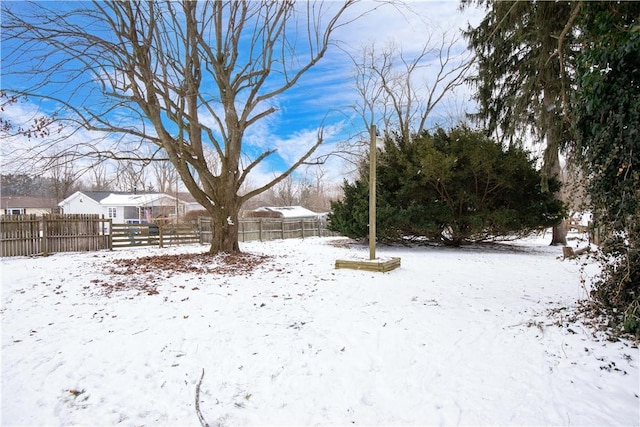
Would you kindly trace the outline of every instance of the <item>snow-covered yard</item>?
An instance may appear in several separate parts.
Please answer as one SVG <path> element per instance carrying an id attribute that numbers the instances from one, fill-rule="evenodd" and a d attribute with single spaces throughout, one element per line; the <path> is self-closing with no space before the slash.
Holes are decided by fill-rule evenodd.
<path id="1" fill-rule="evenodd" d="M 401 256 L 402 267 L 387 274 L 334 269 L 335 259 L 368 254 L 366 247 L 339 244 L 339 238 L 323 238 L 245 243 L 242 250 L 269 258 L 247 257 L 235 269 L 224 267 L 221 260 L 194 259 L 179 271 L 163 270 L 160 263 L 134 263 L 133 259 L 150 255 L 200 253 L 208 248 L 196 245 L 163 249 L 138 248 L 111 252 L 60 254 L 45 258 L 2 259 L 2 425 L 199 425 L 198 412 L 209 425 L 638 425 L 640 421 L 639 349 L 629 341 L 611 342 L 579 323 L 566 322 L 587 292 L 580 281 L 596 273 L 593 265 L 581 272 L 579 261 L 559 259 L 561 248 L 547 246 L 549 236 L 525 239 L 510 244 L 457 249 L 439 248 L 378 248 L 380 256 Z"/>

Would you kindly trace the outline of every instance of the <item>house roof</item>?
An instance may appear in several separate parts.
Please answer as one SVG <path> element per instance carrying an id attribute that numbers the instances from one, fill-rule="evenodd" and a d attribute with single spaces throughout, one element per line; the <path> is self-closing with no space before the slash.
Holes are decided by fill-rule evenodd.
<path id="1" fill-rule="evenodd" d="M 263 207 L 253 210 L 256 212 L 275 212 L 280 214 L 284 218 L 293 218 L 314 217 L 318 216 L 318 214 L 301 206 L 286 206 L 282 207 Z"/>
<path id="2" fill-rule="evenodd" d="M 194 197 L 188 192 L 178 192 L 177 195 L 178 198 L 182 201 L 189 203 L 198 203 Z"/>
<path id="3" fill-rule="evenodd" d="M 141 193 L 133 194 L 135 193 L 118 194 L 114 193 L 104 198 L 99 202 L 103 205 L 120 206 L 133 206 L 174 205 L 176 199 L 172 196 L 162 193 L 149 193 L 139 194 Z"/>
<path id="4" fill-rule="evenodd" d="M 108 191 L 78 191 L 58 204 L 62 207 L 71 200 L 75 198 L 85 196 L 91 199 L 97 203 L 104 206 L 167 206 L 175 204 L 175 197 L 165 193 L 126 192 Z"/>
<path id="5" fill-rule="evenodd" d="M 57 207 L 57 200 L 53 198 L 48 198 L 25 196 L 6 196 L 0 198 L 0 209 L 15 208 L 48 208 L 46 209 Z"/>
<path id="6" fill-rule="evenodd" d="M 94 200 L 97 202 L 99 202 L 103 199 L 114 193 L 115 192 L 109 191 L 81 191 L 79 192 Z"/>
<path id="7" fill-rule="evenodd" d="M 162 193 L 152 193 L 138 192 L 134 193 L 130 192 L 114 191 L 79 191 L 83 194 L 99 203 L 103 200 L 113 195 L 119 195 L 126 196 L 135 195 L 158 194 L 164 194 Z"/>

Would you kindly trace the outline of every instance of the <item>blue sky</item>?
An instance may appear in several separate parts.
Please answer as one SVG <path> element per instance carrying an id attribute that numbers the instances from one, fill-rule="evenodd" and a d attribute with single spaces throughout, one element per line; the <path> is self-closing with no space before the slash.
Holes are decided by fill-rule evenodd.
<path id="1" fill-rule="evenodd" d="M 442 32 L 453 35 L 468 22 L 477 23 L 483 15 L 482 11 L 472 8 L 460 13 L 458 1 L 410 1 L 401 7 L 367 1 L 357 7 L 368 8 L 380 6 L 377 10 L 347 26 L 339 29 L 334 36 L 340 47 L 332 46 L 320 63 L 301 79 L 298 85 L 277 99 L 278 112 L 259 123 L 246 134 L 245 149 L 248 154 L 257 153 L 266 146 L 278 149 L 278 153 L 256 170 L 252 180 L 255 185 L 263 182 L 292 162 L 314 142 L 320 126 L 324 126 L 325 143 L 317 154 L 327 153 L 350 139 L 353 135 L 366 129 L 365 125 L 354 113 L 351 107 L 358 98 L 354 88 L 353 65 L 347 53 L 356 53 L 364 46 L 374 43 L 381 48 L 386 44 L 392 42 L 399 47 L 408 58 L 424 45 L 426 38 L 430 35 L 437 39 Z M 46 108 L 28 102 L 13 106 L 4 114 L 16 124 L 31 120 L 34 114 L 47 113 Z M 441 109 L 433 113 L 432 122 L 443 122 L 447 115 L 451 115 L 450 107 L 464 108 L 468 102 L 469 90 L 459 90 L 443 103 Z M 34 143 L 23 138 L 2 141 L 3 170 L 7 170 L 10 164 L 19 164 L 11 160 L 14 153 L 23 152 L 15 148 L 23 148 Z M 324 166 L 327 180 L 339 182 L 354 169 L 335 157 Z M 3 73 L 0 88 L 7 89 L 25 84 L 19 77 Z M 82 131 L 71 137 L 87 140 L 94 136 Z M 435 67 L 427 68 L 423 78 L 427 81 Z M 455 48 L 462 53 L 465 48 L 464 39 Z M 2 69 L 7 70 L 15 65 L 2 61 Z M 56 3 L 46 2 L 48 8 Z"/>

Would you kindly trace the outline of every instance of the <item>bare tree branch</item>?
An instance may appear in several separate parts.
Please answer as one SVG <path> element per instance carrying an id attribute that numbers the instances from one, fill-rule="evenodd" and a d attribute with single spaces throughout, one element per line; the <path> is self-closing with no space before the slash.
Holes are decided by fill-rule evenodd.
<path id="1" fill-rule="evenodd" d="M 351 57 L 356 71 L 356 88 L 361 98 L 361 103 L 354 106 L 367 127 L 374 122 L 374 116 L 378 116 L 383 125 L 384 132 L 388 133 L 396 130 L 409 139 L 412 133 L 419 133 L 425 130 L 429 119 L 438 105 L 458 87 L 464 84 L 467 73 L 473 64 L 470 53 L 456 53 L 459 39 L 455 37 L 450 37 L 445 33 L 438 44 L 434 44 L 430 34 L 420 52 L 409 57 L 400 47 L 392 43 L 378 52 L 373 44 L 362 49 L 361 57 Z M 428 80 L 419 74 L 425 70 L 436 67 L 433 80 Z"/>

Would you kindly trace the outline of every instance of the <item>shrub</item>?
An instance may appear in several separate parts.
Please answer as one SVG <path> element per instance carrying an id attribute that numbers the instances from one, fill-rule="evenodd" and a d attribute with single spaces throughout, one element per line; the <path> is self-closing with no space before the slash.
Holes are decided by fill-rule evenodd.
<path id="1" fill-rule="evenodd" d="M 464 243 L 517 236 L 557 224 L 564 215 L 564 206 L 552 196 L 559 187 L 558 182 L 552 179 L 548 193 L 541 190 L 542 177 L 525 151 L 518 148 L 505 149 L 479 132 L 462 127 L 447 132 L 441 129 L 432 134 L 426 133 L 407 141 L 398 137 L 388 138 L 378 157 L 378 190 L 377 223 L 378 237 L 383 240 L 398 240 L 411 236 L 422 237 L 449 245 L 459 245 Z M 368 180 L 363 175 L 353 184 L 344 182 L 344 200 L 332 203 L 332 211 L 329 217 L 332 230 L 354 238 L 366 237 L 368 230 Z M 369 170 L 364 164 L 362 170 Z"/>

